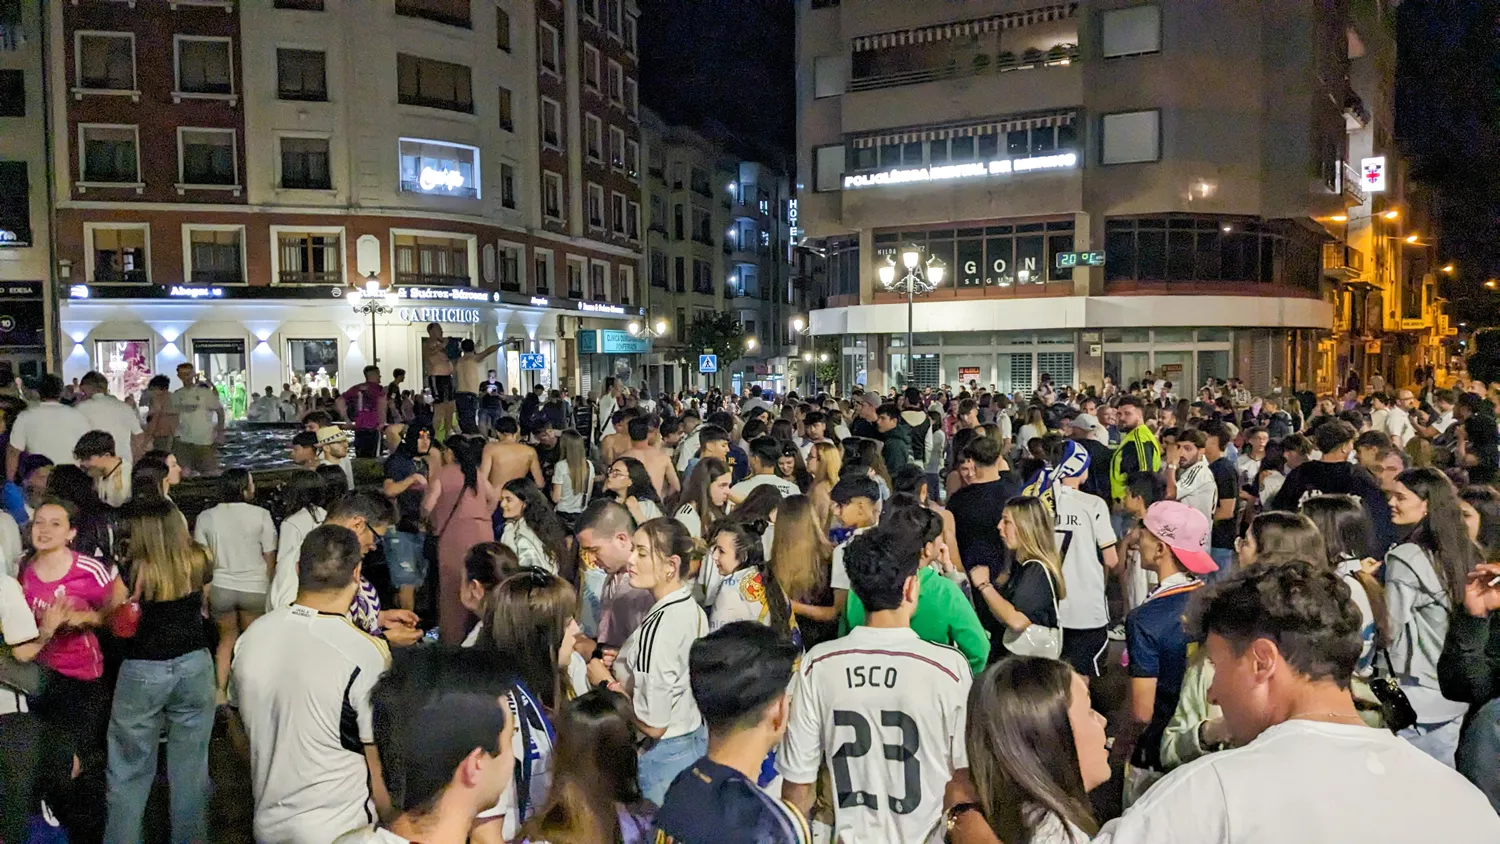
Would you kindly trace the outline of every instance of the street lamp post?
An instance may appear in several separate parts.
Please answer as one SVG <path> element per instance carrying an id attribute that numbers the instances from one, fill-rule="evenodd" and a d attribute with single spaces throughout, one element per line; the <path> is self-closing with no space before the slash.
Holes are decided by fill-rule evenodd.
<path id="1" fill-rule="evenodd" d="M 355 288 L 347 294 L 346 299 L 355 312 L 369 316 L 371 329 L 371 365 L 379 365 L 376 334 L 376 315 L 393 313 L 399 301 L 399 294 L 393 289 L 381 290 L 382 284 L 373 270 L 364 280 L 362 288 Z"/>
<path id="2" fill-rule="evenodd" d="M 921 261 L 921 254 L 915 246 L 909 246 L 900 254 L 905 274 L 898 278 L 895 257 L 888 258 L 887 264 L 879 268 L 879 279 L 883 287 L 889 291 L 905 290 L 908 302 L 908 323 L 906 335 L 906 355 L 909 381 L 914 370 L 913 357 L 913 329 L 914 297 L 918 290 L 925 295 L 941 285 L 946 273 L 946 268 L 941 260 L 935 256 L 929 259 L 924 265 Z"/>
<path id="3" fill-rule="evenodd" d="M 659 318 L 653 321 L 643 314 L 641 320 L 633 320 L 627 324 L 627 330 L 632 336 L 649 338 L 654 340 L 664 337 L 669 329 L 669 325 L 665 319 Z M 658 386 L 659 391 L 664 391 L 664 379 L 659 371 Z"/>

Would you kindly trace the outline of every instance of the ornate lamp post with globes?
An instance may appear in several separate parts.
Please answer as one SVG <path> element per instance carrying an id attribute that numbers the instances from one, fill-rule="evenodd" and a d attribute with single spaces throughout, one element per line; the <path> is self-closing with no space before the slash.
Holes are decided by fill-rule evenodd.
<path id="1" fill-rule="evenodd" d="M 364 280 L 361 287 L 355 287 L 345 296 L 346 300 L 355 312 L 369 316 L 371 331 L 371 365 L 378 365 L 378 350 L 376 336 L 376 316 L 393 313 L 400 300 L 399 294 L 393 289 L 382 289 L 382 283 L 373 270 Z"/>
<path id="2" fill-rule="evenodd" d="M 879 268 L 879 280 L 886 290 L 894 292 L 905 290 L 908 302 L 908 313 L 905 354 L 907 361 L 907 377 L 909 383 L 914 370 L 913 357 L 913 323 L 914 297 L 917 293 L 928 294 L 942 284 L 946 274 L 946 268 L 942 261 L 935 256 L 922 263 L 920 251 L 914 246 L 908 246 L 900 255 L 904 273 L 898 278 L 896 260 L 894 256 L 887 259 L 887 264 Z"/>

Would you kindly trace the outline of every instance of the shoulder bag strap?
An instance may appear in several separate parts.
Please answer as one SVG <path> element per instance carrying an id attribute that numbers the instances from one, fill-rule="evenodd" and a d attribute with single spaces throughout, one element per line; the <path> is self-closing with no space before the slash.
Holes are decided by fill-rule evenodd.
<path id="1" fill-rule="evenodd" d="M 459 492 L 455 499 L 453 506 L 443 523 L 441 527 L 437 529 L 434 535 L 440 537 L 451 523 L 456 514 L 457 507 L 460 505 L 466 488 L 461 487 Z"/>

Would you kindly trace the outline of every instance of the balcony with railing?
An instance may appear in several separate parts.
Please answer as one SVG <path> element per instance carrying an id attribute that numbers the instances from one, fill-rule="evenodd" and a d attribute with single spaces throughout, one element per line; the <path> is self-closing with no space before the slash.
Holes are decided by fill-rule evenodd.
<path id="1" fill-rule="evenodd" d="M 1353 207 L 1363 205 L 1367 199 L 1367 195 L 1362 183 L 1360 172 L 1345 162 L 1340 162 L 1340 179 L 1341 191 L 1346 207 Z"/>
<path id="2" fill-rule="evenodd" d="M 1358 282 L 1364 275 L 1365 261 L 1363 252 L 1357 248 L 1336 242 L 1322 244 L 1322 270 L 1325 277 L 1348 282 Z"/>
<path id="3" fill-rule="evenodd" d="M 1081 52 L 1076 42 L 1056 45 L 1046 50 L 1032 48 L 1019 53 L 1003 50 L 995 54 L 977 53 L 966 59 L 955 57 L 930 65 L 907 70 L 894 70 L 853 77 L 846 86 L 848 91 L 857 92 L 946 80 L 994 75 L 1016 71 L 1068 66 L 1080 60 Z"/>

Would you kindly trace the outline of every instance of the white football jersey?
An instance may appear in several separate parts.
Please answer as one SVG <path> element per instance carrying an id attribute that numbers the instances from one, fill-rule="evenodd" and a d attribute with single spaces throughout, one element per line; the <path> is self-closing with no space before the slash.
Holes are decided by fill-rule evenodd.
<path id="1" fill-rule="evenodd" d="M 1059 601 L 1058 614 L 1060 627 L 1072 629 L 1091 629 L 1108 626 L 1109 618 L 1106 597 L 1106 577 L 1102 562 L 1102 550 L 1113 546 L 1117 542 L 1106 503 L 1097 496 L 1058 483 L 1055 489 L 1054 502 L 1057 546 L 1062 560 L 1062 568 L 1067 597 Z"/>
<path id="2" fill-rule="evenodd" d="M 842 638 L 816 646 L 802 659 L 793 696 L 791 720 L 777 756 L 778 771 L 790 782 L 804 784 L 816 781 L 820 764 L 827 764 L 833 777 L 835 818 L 832 840 L 838 844 L 900 844 L 943 841 L 943 793 L 954 772 L 968 767 L 965 745 L 966 703 L 972 681 L 967 661 L 957 649 L 923 641 L 910 629 L 859 626 Z"/>

